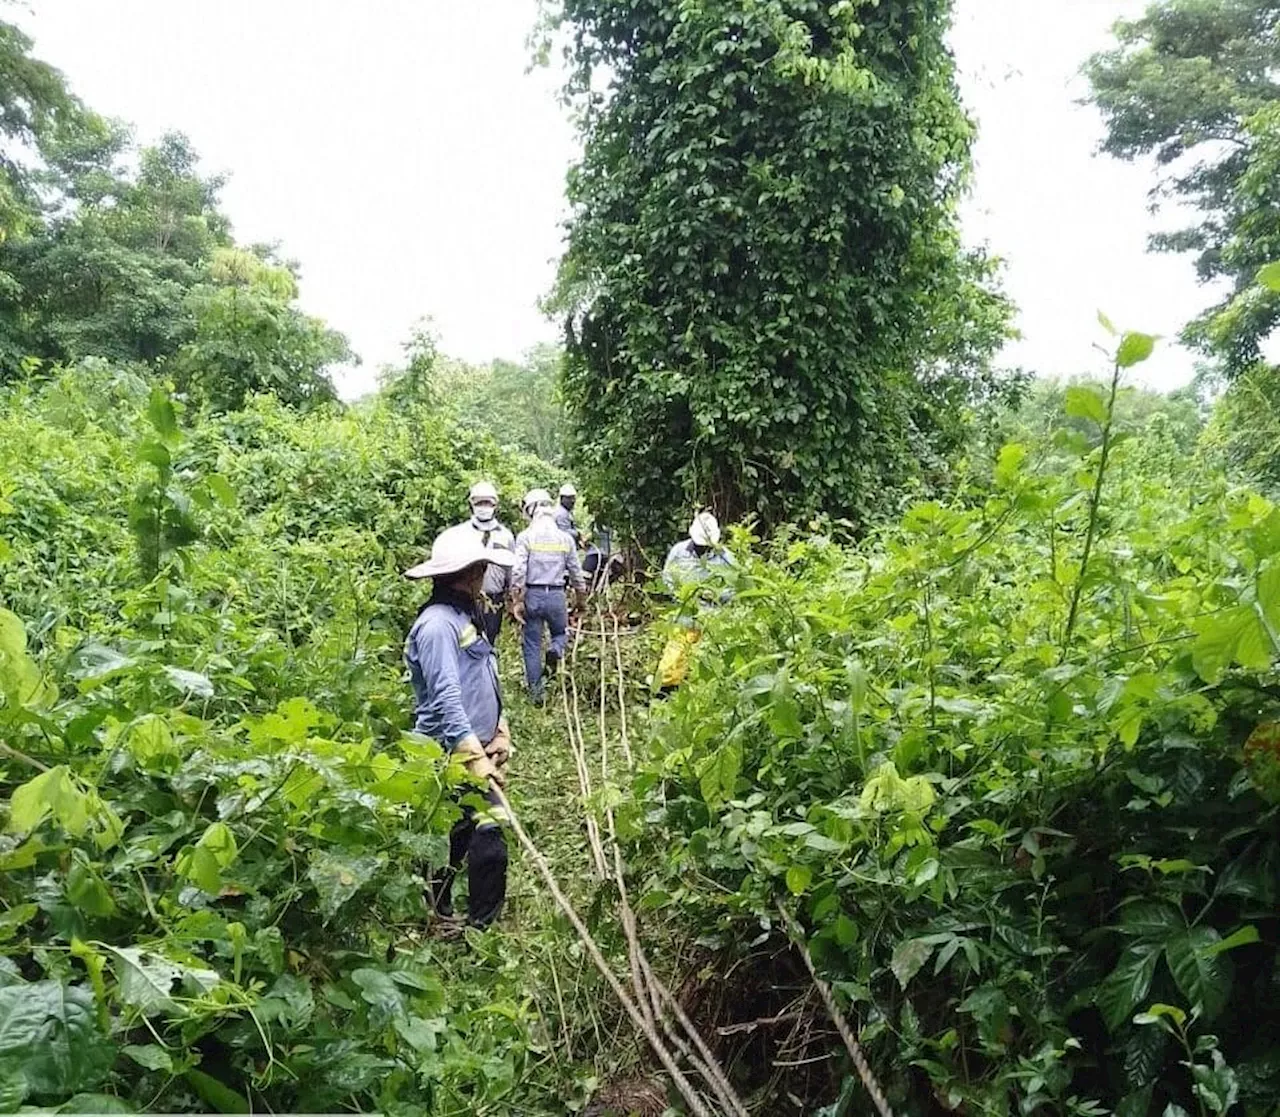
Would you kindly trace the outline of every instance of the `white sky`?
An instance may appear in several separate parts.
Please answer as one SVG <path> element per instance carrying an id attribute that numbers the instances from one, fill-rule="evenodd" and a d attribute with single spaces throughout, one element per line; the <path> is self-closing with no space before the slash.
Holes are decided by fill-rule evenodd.
<path id="1" fill-rule="evenodd" d="M 231 174 L 223 200 L 241 241 L 279 241 L 285 255 L 302 263 L 302 304 L 346 333 L 365 364 L 341 378 L 344 396 L 368 391 L 381 364 L 396 360 L 415 320 L 430 314 L 445 352 L 473 361 L 518 356 L 533 343 L 558 337 L 535 303 L 550 287 L 560 246 L 564 172 L 578 148 L 550 71 L 527 72 L 534 0 L 88 0 L 29 0 L 0 14 L 21 23 L 36 40 L 36 54 L 64 70 L 76 91 L 96 110 L 132 122 L 144 143 L 173 128 L 188 133 L 209 170 Z M 1106 45 L 1113 20 L 1142 11 L 1146 0 L 958 0 L 954 41 L 966 101 L 979 119 L 974 196 L 966 207 L 966 232 L 1008 261 L 1006 287 L 1019 306 L 1024 339 L 1011 347 L 1007 358 L 1039 373 L 1064 375 L 1098 369 L 1096 311 L 1101 307 L 1122 327 L 1170 335 L 1209 301 L 1186 261 L 1144 253 L 1150 171 L 1093 155 L 1102 130 L 1094 110 L 1074 104 L 1084 91 L 1076 71 L 1090 52 Z M 1152 385 L 1169 388 L 1190 378 L 1190 356 L 1164 346 L 1139 373 Z"/>

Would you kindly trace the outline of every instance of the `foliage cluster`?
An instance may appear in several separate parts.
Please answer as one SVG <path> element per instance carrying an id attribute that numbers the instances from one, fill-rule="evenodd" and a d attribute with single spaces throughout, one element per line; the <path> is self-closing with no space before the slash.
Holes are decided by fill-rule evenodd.
<path id="1" fill-rule="evenodd" d="M 646 883 L 640 906 L 694 926 L 728 970 L 778 934 L 780 901 L 802 921 L 815 959 L 860 1024 L 861 1036 L 898 1112 L 1185 1114 L 1272 1113 L 1280 1099 L 1277 884 L 1280 879 L 1280 687 L 1280 506 L 1188 460 L 1183 436 L 1164 410 L 1123 420 L 1114 394 L 1077 384 L 1065 390 L 1066 424 L 1050 439 L 1005 445 L 984 480 L 949 503 L 922 502 L 854 550 L 783 533 L 764 560 L 749 557 L 727 574 L 735 600 L 702 615 L 704 633 L 690 678 L 655 722 L 636 798 L 623 812 Z M 1140 358 L 1151 340 L 1128 338 L 1119 347 L 1123 365 Z M 820 1040 L 806 1054 L 831 1054 Z"/>
<path id="2" fill-rule="evenodd" d="M 939 0 L 710 2 L 671 0 L 562 0 L 545 6 L 548 23 L 568 36 L 569 96 L 580 112 L 585 152 L 567 182 L 572 214 L 554 305 L 567 319 L 566 400 L 594 507 L 647 540 L 666 539 L 691 502 L 710 504 L 727 519 L 756 514 L 768 526 L 824 510 L 866 522 L 883 508 L 896 483 L 939 465 L 966 432 L 967 404 L 992 389 L 989 361 L 1008 331 L 1009 307 L 993 289 L 991 261 L 960 246 L 954 207 L 965 180 L 973 129 L 957 100 L 947 47 L 948 4 Z"/>
<path id="3" fill-rule="evenodd" d="M 483 472 L 512 492 L 548 479 L 540 463 L 511 456 L 438 416 L 381 403 L 299 415 L 271 397 L 189 425 L 167 392 L 132 373 L 94 362 L 0 396 L 0 1038 L 0 1110 L 57 1103 L 73 1110 L 333 1111 L 346 1108 L 406 1113 L 557 1112 L 582 1090 L 550 1046 L 550 1024 L 530 998 L 550 986 L 554 951 L 527 956 L 500 937 L 452 946 L 424 940 L 423 877 L 443 861 L 462 777 L 433 743 L 406 735 L 408 699 L 399 665 L 401 641 L 422 591 L 398 577 L 436 529 L 466 515 L 466 485 Z"/>
<path id="4" fill-rule="evenodd" d="M 558 347 L 543 344 L 532 349 L 520 363 L 498 359 L 479 367 L 446 360 L 437 377 L 438 390 L 450 411 L 465 427 L 490 433 L 500 443 L 558 465 L 566 458 L 566 424 L 560 384 L 562 353 Z"/>

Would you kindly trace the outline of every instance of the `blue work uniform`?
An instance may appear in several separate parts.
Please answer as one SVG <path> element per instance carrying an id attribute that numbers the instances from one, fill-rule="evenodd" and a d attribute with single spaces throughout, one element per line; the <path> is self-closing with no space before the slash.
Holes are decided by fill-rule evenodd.
<path id="1" fill-rule="evenodd" d="M 576 545 L 580 542 L 581 534 L 577 528 L 572 512 L 559 502 L 554 509 L 555 522 L 560 529 L 570 535 Z"/>
<path id="2" fill-rule="evenodd" d="M 662 572 L 662 578 L 669 591 L 676 594 L 682 585 L 702 583 L 710 576 L 715 568 L 732 568 L 735 564 L 731 555 L 719 547 L 713 547 L 700 556 L 692 540 L 687 538 L 675 544 L 668 553 Z M 732 591 L 725 587 L 718 595 L 718 600 L 722 603 L 732 598 Z M 704 597 L 700 604 L 712 604 Z"/>
<path id="3" fill-rule="evenodd" d="M 573 538 L 559 527 L 552 512 L 547 508 L 538 513 L 525 531 L 516 538 L 516 561 L 511 573 L 513 589 L 524 591 L 525 617 L 522 645 L 526 681 L 531 697 L 540 702 L 544 696 L 542 649 L 544 624 L 550 633 L 550 645 L 546 654 L 553 665 L 563 658 L 567 642 L 568 619 L 565 586 L 568 580 L 578 592 L 585 592 L 586 585 Z"/>
<path id="4" fill-rule="evenodd" d="M 420 612 L 407 636 L 404 657 L 416 698 L 414 730 L 432 738 L 451 751 L 472 732 L 485 746 L 496 736 L 502 709 L 495 651 L 476 624 L 471 600 L 438 584 L 429 603 Z M 450 834 L 450 859 L 448 868 L 432 879 L 431 900 L 438 913 L 452 914 L 451 888 L 462 861 L 467 860 L 469 879 L 468 922 L 484 927 L 498 917 L 505 897 L 508 854 L 502 830 L 492 821 L 477 825 L 476 813 L 468 806 Z M 496 805 L 496 796 L 489 792 L 490 802 Z"/>

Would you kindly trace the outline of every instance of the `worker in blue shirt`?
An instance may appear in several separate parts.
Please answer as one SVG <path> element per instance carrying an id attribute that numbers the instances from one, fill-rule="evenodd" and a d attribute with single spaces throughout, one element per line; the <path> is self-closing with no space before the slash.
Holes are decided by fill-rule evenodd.
<path id="1" fill-rule="evenodd" d="M 536 489 L 527 494 L 524 507 L 532 514 L 530 524 L 516 539 L 515 564 L 512 570 L 512 613 L 523 628 L 522 644 L 526 682 L 533 702 L 541 704 L 545 700 L 544 669 L 542 652 L 544 624 L 550 633 L 550 643 L 546 653 L 546 674 L 553 674 L 563 658 L 567 642 L 568 615 L 566 583 L 570 584 L 581 602 L 587 590 L 573 538 L 557 525 L 551 495 L 544 489 Z"/>
<path id="2" fill-rule="evenodd" d="M 512 552 L 485 546 L 477 533 L 453 528 L 436 537 L 429 559 L 405 572 L 410 579 L 433 578 L 432 597 L 419 613 L 408 634 L 404 654 L 416 700 L 414 730 L 433 739 L 464 764 L 472 778 L 484 784 L 488 803 L 497 806 L 499 801 L 492 785 L 505 783 L 504 767 L 511 752 L 509 729 L 503 714 L 495 654 L 480 623 L 480 607 L 485 575 L 491 565 L 508 568 L 515 562 Z M 452 884 L 464 860 L 468 863 L 469 899 L 467 922 L 485 928 L 499 916 L 505 897 L 508 854 L 501 828 L 494 821 L 479 822 L 475 811 L 467 807 L 451 832 L 449 866 L 432 883 L 430 899 L 438 914 L 452 918 Z"/>
<path id="3" fill-rule="evenodd" d="M 575 486 L 570 483 L 566 483 L 559 489 L 559 500 L 554 509 L 554 516 L 556 524 L 565 532 L 571 536 L 576 546 L 582 542 L 582 532 L 577 528 L 573 513 L 576 504 L 577 494 Z"/>

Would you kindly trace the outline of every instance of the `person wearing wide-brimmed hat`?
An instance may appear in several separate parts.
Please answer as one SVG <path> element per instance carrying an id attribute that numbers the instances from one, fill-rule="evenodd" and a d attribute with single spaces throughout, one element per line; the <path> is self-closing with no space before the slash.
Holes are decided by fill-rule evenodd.
<path id="1" fill-rule="evenodd" d="M 440 534 L 433 544 L 430 558 L 406 571 L 407 578 L 433 578 L 432 597 L 419 613 L 407 637 L 404 656 L 416 698 L 414 731 L 432 738 L 461 759 L 473 777 L 485 783 L 490 804 L 499 802 L 488 782 L 504 783 L 504 767 L 511 750 L 509 732 L 503 716 L 495 653 L 477 620 L 485 573 L 490 565 L 510 567 L 515 559 L 511 552 L 485 546 L 476 532 L 452 529 Z M 468 923 L 484 928 L 498 917 L 505 899 L 507 851 L 501 828 L 492 821 L 479 822 L 474 810 L 466 808 L 450 835 L 450 865 L 432 884 L 431 899 L 438 914 L 452 916 L 451 887 L 464 858 L 468 864 L 469 886 Z"/>

